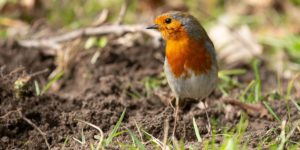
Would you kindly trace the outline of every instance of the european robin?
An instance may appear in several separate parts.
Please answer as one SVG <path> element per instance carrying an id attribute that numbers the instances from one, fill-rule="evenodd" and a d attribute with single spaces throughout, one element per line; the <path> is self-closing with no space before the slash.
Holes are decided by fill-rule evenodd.
<path id="1" fill-rule="evenodd" d="M 166 55 L 164 65 L 164 70 L 168 83 L 176 98 L 175 122 L 173 130 L 173 137 L 175 133 L 179 106 L 179 102 L 184 102 L 185 98 L 192 99 L 201 100 L 205 98 L 213 91 L 217 84 L 218 76 L 218 68 L 215 49 L 213 44 L 206 32 L 197 19 L 188 13 L 178 12 L 168 12 L 156 17 L 154 25 L 147 27 L 147 29 L 155 29 L 160 31 L 166 43 Z M 205 110 L 208 121 L 208 126 L 209 134 L 211 131 L 211 127 L 208 115 L 206 109 Z"/>
<path id="2" fill-rule="evenodd" d="M 164 63 L 164 70 L 169 85 L 175 96 L 177 101 L 183 100 L 186 98 L 201 100 L 205 98 L 213 91 L 217 84 L 218 75 L 218 68 L 215 49 L 213 44 L 206 32 L 197 19 L 190 14 L 176 11 L 177 12 L 171 12 L 165 13 L 159 16 L 154 20 L 155 24 L 151 26 L 147 27 L 147 29 L 155 29 L 160 31 L 166 43 L 166 55 Z"/>

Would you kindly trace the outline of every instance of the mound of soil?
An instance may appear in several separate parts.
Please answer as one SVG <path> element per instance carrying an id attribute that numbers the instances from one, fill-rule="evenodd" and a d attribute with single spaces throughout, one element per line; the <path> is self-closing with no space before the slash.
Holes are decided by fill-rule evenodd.
<path id="1" fill-rule="evenodd" d="M 96 50 L 85 50 L 79 48 L 79 52 L 69 65 L 64 74 L 57 84 L 57 88 L 52 89 L 49 93 L 39 96 L 35 95 L 34 81 L 45 84 L 48 80 L 49 73 L 54 70 L 57 64 L 55 55 L 48 54 L 39 49 L 27 49 L 2 45 L 0 49 L 0 64 L 1 68 L 0 81 L 0 127 L 0 149 L 48 149 L 39 131 L 25 120 L 24 117 L 36 125 L 45 135 L 52 149 L 61 149 L 67 137 L 66 148 L 82 147 L 79 143 L 75 141 L 73 137 L 80 139 L 82 132 L 88 141 L 97 141 L 93 136 L 99 133 L 94 129 L 78 121 L 80 119 L 91 123 L 101 128 L 106 136 L 110 133 L 125 108 L 127 110 L 119 131 L 129 128 L 139 136 L 137 126 L 159 139 L 163 139 L 167 123 L 169 127 L 168 136 L 172 135 L 172 130 L 174 125 L 173 108 L 169 107 L 164 104 L 172 98 L 168 86 L 164 84 L 150 91 L 145 86 L 144 81 L 146 77 L 160 77 L 163 70 L 163 48 L 154 48 L 150 46 L 137 44 L 133 47 L 128 48 L 117 45 L 109 45 L 101 50 L 101 54 L 96 63 L 92 64 L 91 60 Z M 196 138 L 191 119 L 195 118 L 201 134 L 204 138 L 208 138 L 206 112 L 195 104 L 181 111 L 176 134 L 177 138 L 184 138 L 187 144 L 196 143 Z M 254 148 L 257 142 L 267 136 L 275 138 L 280 134 L 280 122 L 264 118 L 249 116 L 249 125 L 246 131 L 243 141 L 250 143 Z M 231 129 L 240 121 L 240 115 L 236 114 L 230 118 L 226 117 L 225 110 L 226 106 L 220 102 L 221 97 L 217 90 L 213 95 L 208 98 L 209 106 L 208 110 L 215 132 L 219 133 L 224 129 Z M 36 76 L 29 82 L 24 94 L 18 98 L 14 89 L 14 81 L 46 68 L 50 71 Z M 286 105 L 280 101 L 271 101 L 271 108 L 283 119 L 287 114 Z M 126 143 L 131 143 L 131 139 L 126 132 L 115 138 Z M 290 103 L 291 114 L 297 114 L 296 108 Z M 239 79 L 245 81 L 253 77 L 253 73 Z M 300 140 L 300 133 L 291 137 L 295 140 Z M 295 115 L 290 119 L 295 120 L 300 118 Z M 279 129 L 272 132 L 267 132 L 272 128 Z M 89 144 L 85 144 L 82 149 L 89 148 Z M 119 148 L 111 146 L 113 150 Z M 222 140 L 217 138 L 218 143 Z"/>

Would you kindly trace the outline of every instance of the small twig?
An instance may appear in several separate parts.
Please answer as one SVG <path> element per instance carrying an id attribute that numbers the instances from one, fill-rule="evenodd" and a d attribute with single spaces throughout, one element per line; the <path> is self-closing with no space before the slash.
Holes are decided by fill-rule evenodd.
<path id="1" fill-rule="evenodd" d="M 99 147 L 103 146 L 101 145 L 104 138 L 104 134 L 102 130 L 103 129 L 101 129 L 97 126 L 89 122 L 79 119 L 74 119 L 80 122 L 88 125 L 94 128 L 99 131 L 100 137 L 98 140 L 99 140 L 97 146 L 96 150 L 97 148 L 97 150 L 101 148 Z M 76 138 L 72 138 L 74 139 L 78 141 Z"/>
<path id="2" fill-rule="evenodd" d="M 26 69 L 24 68 L 26 67 L 19 67 L 15 69 L 8 74 L 8 76 L 10 76 L 16 73 L 18 73 Z"/>
<path id="3" fill-rule="evenodd" d="M 273 118 L 268 114 L 268 110 L 264 107 L 264 105 L 260 103 L 258 104 L 251 104 L 243 103 L 243 102 L 231 99 L 222 99 L 222 101 L 224 104 L 228 104 L 239 107 L 241 109 L 245 111 L 246 111 L 249 115 L 254 116 L 260 115 L 258 116 L 262 117 L 266 116 L 269 119 Z"/>
<path id="4" fill-rule="evenodd" d="M 17 68 L 11 71 L 10 73 L 5 74 L 4 75 L 2 71 L 5 71 L 3 70 L 5 69 L 1 70 L 0 75 L 0 83 L 5 84 L 10 83 L 11 81 L 10 77 L 11 79 L 12 77 L 14 81 L 15 79 L 15 77 L 19 77 L 20 76 L 15 74 L 22 72 L 22 70 L 23 72 L 25 68 L 23 67 L 17 67 Z"/>
<path id="5" fill-rule="evenodd" d="M 92 24 L 92 26 L 99 26 L 105 22 L 107 20 L 109 12 L 107 9 L 103 9 L 97 18 Z"/>
<path id="6" fill-rule="evenodd" d="M 178 116 L 179 108 L 179 99 L 177 96 L 176 99 L 175 106 L 176 104 L 175 109 L 173 114 L 174 116 L 174 120 L 173 133 L 172 134 L 173 138 L 177 138 L 175 137 L 176 135 L 175 136 L 176 132 L 176 131 L 178 119 L 179 115 Z"/>
<path id="7" fill-rule="evenodd" d="M 15 111 L 10 111 L 5 114 L 1 116 L 0 115 L 0 119 L 5 119 L 11 114 L 16 113 L 20 110 L 13 110 Z"/>
<path id="8" fill-rule="evenodd" d="M 204 101 L 205 112 L 207 120 L 207 126 L 208 134 L 211 138 L 212 134 L 212 129 L 209 115 L 208 114 L 208 108 L 206 103 Z"/>
<path id="9" fill-rule="evenodd" d="M 46 73 L 50 70 L 47 68 L 46 69 L 35 72 L 29 75 L 30 77 L 34 77 L 39 75 L 42 74 Z"/>
<path id="10" fill-rule="evenodd" d="M 21 118 L 29 124 L 40 133 L 44 140 L 49 150 L 51 149 L 51 148 L 47 140 L 46 133 L 45 133 L 42 131 L 41 130 L 38 126 L 34 124 L 31 120 L 24 116 L 20 110 L 17 110 L 17 111 Z"/>
<path id="11" fill-rule="evenodd" d="M 225 99 L 222 101 L 226 104 L 230 104 L 236 106 L 237 106 L 242 109 L 247 110 L 259 111 L 261 108 L 256 107 L 256 106 L 244 103 L 236 100 L 230 99 Z"/>
<path id="12" fill-rule="evenodd" d="M 134 120 L 137 130 L 141 139 L 142 143 L 145 143 L 143 138 L 143 134 L 141 132 L 139 125 L 137 124 L 136 120 Z"/>
<path id="13" fill-rule="evenodd" d="M 143 130 L 141 131 L 144 132 L 147 136 L 151 137 L 152 141 L 153 142 L 157 144 L 162 150 L 164 148 L 163 144 L 164 145 L 161 141 L 152 135 Z M 150 140 L 150 142 L 151 142 L 151 141 Z"/>
<path id="14" fill-rule="evenodd" d="M 62 42 L 70 41 L 71 40 L 82 37 L 87 36 L 105 35 L 108 34 L 122 34 L 130 32 L 140 32 L 152 37 L 155 39 L 159 39 L 161 37 L 159 33 L 157 31 L 145 29 L 146 25 L 142 25 L 139 24 L 135 25 L 105 25 L 97 27 L 90 27 L 79 29 L 60 35 L 48 38 L 37 39 L 27 40 L 21 40 L 17 41 L 17 44 L 23 47 L 34 48 L 39 48 L 44 47 L 59 50 L 57 49 L 61 49 L 62 46 L 59 44 Z"/>
<path id="15" fill-rule="evenodd" d="M 163 150 L 167 150 L 167 144 L 169 129 L 169 119 L 167 119 L 169 118 L 165 119 L 164 125 L 164 129 L 163 144 Z"/>
<path id="16" fill-rule="evenodd" d="M 120 25 L 123 21 L 125 17 L 125 13 L 126 14 L 129 2 L 129 0 L 124 0 L 124 2 L 122 6 L 121 7 L 120 12 L 118 18 L 116 22 L 117 25 Z"/>

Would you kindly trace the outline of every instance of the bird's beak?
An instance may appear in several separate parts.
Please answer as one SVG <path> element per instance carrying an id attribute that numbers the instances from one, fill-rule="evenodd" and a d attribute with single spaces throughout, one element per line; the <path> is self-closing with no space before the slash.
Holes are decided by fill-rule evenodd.
<path id="1" fill-rule="evenodd" d="M 146 29 L 158 29 L 158 25 L 156 24 L 146 27 Z"/>

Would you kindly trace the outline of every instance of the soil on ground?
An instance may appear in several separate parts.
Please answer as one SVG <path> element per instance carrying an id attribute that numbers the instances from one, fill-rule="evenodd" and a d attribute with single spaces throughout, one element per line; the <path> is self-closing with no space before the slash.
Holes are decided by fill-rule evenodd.
<path id="1" fill-rule="evenodd" d="M 90 148 L 87 144 L 82 147 L 74 138 L 80 139 L 83 132 L 87 141 L 96 141 L 94 136 L 98 134 L 97 130 L 79 121 L 84 120 L 97 126 L 103 130 L 105 136 L 109 135 L 125 108 L 126 112 L 119 131 L 125 131 L 129 129 L 139 136 L 138 128 L 147 132 L 157 138 L 162 140 L 166 131 L 171 137 L 174 124 L 173 108 L 165 105 L 173 97 L 165 81 L 156 88 L 147 88 L 144 84 L 154 78 L 165 79 L 161 77 L 163 70 L 163 61 L 164 55 L 163 48 L 154 48 L 148 45 L 136 44 L 132 47 L 126 47 L 116 44 L 111 44 L 102 49 L 99 57 L 95 63 L 90 63 L 97 49 L 87 50 L 79 48 L 76 54 L 68 64 L 61 79 L 56 82 L 48 92 L 40 96 L 36 95 L 35 83 L 39 83 L 40 87 L 47 84 L 50 74 L 60 64 L 55 55 L 43 49 L 27 49 L 8 43 L 1 43 L 0 54 L 0 149 L 47 149 L 45 142 L 39 131 L 23 119 L 28 119 L 38 127 L 45 135 L 52 149 L 61 149 L 67 139 L 66 149 L 83 148 Z M 265 117 L 247 115 L 234 106 L 234 111 L 230 116 L 226 110 L 228 106 L 221 102 L 223 97 L 220 91 L 216 90 L 207 100 L 209 106 L 207 110 L 214 130 L 217 134 L 235 127 L 238 123 L 242 114 L 250 120 L 242 141 L 254 147 L 258 146 L 258 142 L 268 136 L 273 139 L 279 136 L 281 122 Z M 180 110 L 175 137 L 183 138 L 187 145 L 198 144 L 192 122 L 194 116 L 203 138 L 209 138 L 207 127 L 207 119 L 205 110 L 200 108 L 199 104 L 195 103 Z M 287 106 L 290 107 L 290 114 L 298 114 L 297 110 L 292 103 L 284 104 L 282 100 L 269 101 L 271 107 L 280 118 L 287 118 Z M 276 74 L 261 69 L 263 85 L 271 86 L 272 81 L 276 81 Z M 248 83 L 255 78 L 249 66 L 241 66 L 250 71 L 246 75 L 238 76 L 238 80 L 243 83 Z M 24 90 L 16 91 L 14 86 L 17 80 L 31 76 Z M 113 140 L 127 143 L 132 143 L 129 133 L 123 133 Z M 295 141 L 300 141 L 300 134 L 296 133 L 290 138 Z M 291 115 L 290 120 L 299 120 L 299 115 Z M 31 75 L 48 68 L 47 72 L 32 76 Z M 232 95 L 240 93 L 241 89 L 233 90 Z M 119 149 L 119 147 L 110 146 L 109 149 Z M 217 136 L 216 141 L 221 143 L 221 139 Z M 167 126 L 169 130 L 165 131 Z M 151 143 L 147 144 L 151 147 Z"/>

